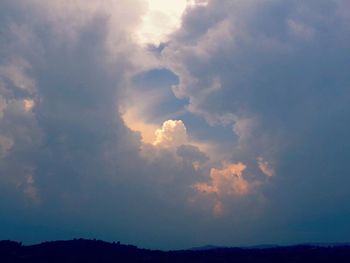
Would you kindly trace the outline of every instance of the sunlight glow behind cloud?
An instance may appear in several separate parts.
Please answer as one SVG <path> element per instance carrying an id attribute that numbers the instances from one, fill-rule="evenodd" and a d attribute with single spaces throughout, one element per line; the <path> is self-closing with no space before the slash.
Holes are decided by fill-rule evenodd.
<path id="1" fill-rule="evenodd" d="M 144 44 L 153 44 L 158 45 L 162 42 L 167 40 L 167 35 L 175 30 L 180 27 L 181 21 L 181 17 L 187 5 L 187 0 L 147 0 L 148 8 L 146 13 L 142 19 L 142 24 L 137 36 L 140 42 Z"/>
<path id="2" fill-rule="evenodd" d="M 153 124 L 147 122 L 139 116 L 139 113 L 136 107 L 130 107 L 122 116 L 122 118 L 126 126 L 133 131 L 138 132 L 139 132 L 143 143 L 148 143 L 150 144 L 154 142 L 155 138 L 155 131 L 157 128 L 157 126 Z"/>

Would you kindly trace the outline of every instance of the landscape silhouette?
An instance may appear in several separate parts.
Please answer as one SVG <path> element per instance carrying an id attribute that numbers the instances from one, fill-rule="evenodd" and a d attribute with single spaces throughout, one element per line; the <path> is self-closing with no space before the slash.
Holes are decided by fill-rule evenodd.
<path id="1" fill-rule="evenodd" d="M 99 240 L 76 239 L 65 241 L 54 241 L 33 245 L 22 245 L 22 243 L 13 241 L 0 241 L 0 262 L 5 263 L 19 263 L 64 262 L 68 263 L 105 262 L 232 262 L 253 263 L 296 262 L 300 263 L 305 262 L 350 262 L 350 245 L 346 244 L 313 245 L 277 246 L 263 246 L 243 248 L 235 247 L 230 248 L 210 246 L 200 247 L 184 250 L 165 251 L 157 250 L 142 249 L 132 245 L 127 245 L 116 242 L 111 243 Z"/>

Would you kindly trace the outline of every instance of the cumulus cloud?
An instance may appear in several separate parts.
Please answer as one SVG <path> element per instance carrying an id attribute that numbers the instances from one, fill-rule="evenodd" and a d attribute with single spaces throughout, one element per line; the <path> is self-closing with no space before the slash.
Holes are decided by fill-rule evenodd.
<path id="1" fill-rule="evenodd" d="M 222 169 L 218 169 L 212 168 L 210 172 L 211 182 L 210 184 L 204 183 L 200 183 L 193 186 L 198 190 L 205 193 L 215 193 L 221 195 L 221 194 L 234 195 L 246 195 L 249 191 L 249 185 L 247 181 L 243 178 L 242 174 L 246 167 L 243 163 L 231 164 L 225 163 Z"/>
<path id="2" fill-rule="evenodd" d="M 232 199 L 236 201 L 243 197 L 248 195 L 253 194 L 257 187 L 262 185 L 262 181 L 254 180 L 250 180 L 246 179 L 243 173 L 246 170 L 247 166 L 241 162 L 237 163 L 223 162 L 221 168 L 210 168 L 210 182 L 198 183 L 194 184 L 193 186 L 200 194 L 204 195 L 208 195 L 211 199 L 213 205 L 212 210 L 213 214 L 217 216 L 223 216 L 227 211 L 231 209 L 230 206 L 225 205 L 225 203 L 229 203 L 228 200 Z"/>
<path id="3" fill-rule="evenodd" d="M 155 132 L 156 138 L 154 142 L 153 141 L 153 145 L 161 147 L 171 148 L 175 148 L 184 144 L 186 144 L 188 139 L 187 134 L 186 128 L 184 124 L 181 120 L 168 120 L 163 123 L 161 128 L 156 130 Z"/>

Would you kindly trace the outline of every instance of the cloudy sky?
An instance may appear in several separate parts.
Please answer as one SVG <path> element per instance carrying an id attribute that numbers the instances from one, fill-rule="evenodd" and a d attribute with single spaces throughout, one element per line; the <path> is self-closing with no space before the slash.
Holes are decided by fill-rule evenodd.
<path id="1" fill-rule="evenodd" d="M 176 249 L 208 244 L 238 246 L 272 243 L 284 245 L 307 242 L 343 242 L 350 241 L 350 65 L 350 2 L 346 0 L 116 0 L 26 0 L 1 0 L 0 5 L 0 239 L 18 240 L 30 244 L 46 240 L 67 239 L 78 237 L 117 240 L 147 248 Z"/>

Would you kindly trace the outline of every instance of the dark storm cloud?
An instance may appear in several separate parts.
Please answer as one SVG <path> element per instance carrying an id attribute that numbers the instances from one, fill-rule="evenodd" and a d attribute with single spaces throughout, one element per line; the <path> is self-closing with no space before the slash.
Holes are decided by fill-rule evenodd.
<path id="1" fill-rule="evenodd" d="M 197 161 L 200 162 L 204 162 L 208 160 L 209 159 L 207 155 L 206 157 L 206 154 L 200 151 L 197 147 L 189 145 L 183 145 L 177 148 L 177 154 L 186 160 L 193 162 Z"/>
<path id="2" fill-rule="evenodd" d="M 240 196 L 217 192 L 222 188 L 227 190 L 224 182 L 229 169 L 238 168 L 233 163 L 219 164 L 211 171 L 209 156 L 198 148 L 183 141 L 172 148 L 173 139 L 179 134 L 167 134 L 168 144 L 163 147 L 143 144 L 139 135 L 126 127 L 119 111 L 133 77 L 160 66 L 154 57 L 132 40 L 132 34 L 137 29 L 144 6 L 140 1 L 48 1 L 33 0 L 29 1 L 1 1 L 0 9 L 0 229 L 7 229 L 0 238 L 16 238 L 30 242 L 44 239 L 67 238 L 78 235 L 119 240 L 149 247 L 184 247 L 210 243 L 232 245 L 272 242 L 276 243 L 310 241 L 343 241 L 350 231 L 346 225 L 350 208 L 344 201 L 349 198 L 347 160 L 350 154 L 349 139 L 349 73 L 349 6 L 346 1 L 210 1 L 207 6 L 198 6 L 186 11 L 181 29 L 175 33 L 162 51 L 162 57 L 171 71 L 179 77 L 179 85 L 173 89 L 177 96 L 189 99 L 189 111 L 205 118 L 210 124 L 230 127 L 235 134 L 226 144 L 224 153 L 216 152 L 230 157 L 226 161 L 243 163 L 233 182 L 247 190 Z M 212 196 L 199 194 L 193 186 L 197 183 L 203 186 L 217 187 Z M 221 217 L 213 217 L 211 211 L 214 204 L 223 204 L 225 211 Z M 199 162 L 204 166 L 196 170 L 192 162 Z M 326 232 L 325 225 L 333 227 Z"/>
<path id="3" fill-rule="evenodd" d="M 140 137 L 125 126 L 119 114 L 119 110 L 130 76 L 149 66 L 149 55 L 129 39 L 141 11 L 138 1 L 121 1 L 114 11 L 113 1 L 108 3 L 59 1 L 53 2 L 31 1 L 24 3 L 17 1 L 6 1 L 1 3 L 2 21 L 1 28 L 0 109 L 0 124 L 1 216 L 5 234 L 1 238 L 19 238 L 26 242 L 38 241 L 43 239 L 66 238 L 76 235 L 93 236 L 152 246 L 160 245 L 167 236 L 174 236 L 173 243 L 179 242 L 175 228 L 170 227 L 179 218 L 172 211 L 186 210 L 186 192 L 193 190 L 187 186 L 188 177 L 175 175 L 189 175 L 194 173 L 192 166 L 184 164 L 177 165 L 172 154 L 158 158 L 155 163 L 150 163 L 140 156 Z M 121 17 L 123 12 L 129 12 L 129 16 Z M 158 236 L 152 237 L 158 231 Z"/>
<path id="4" fill-rule="evenodd" d="M 346 240 L 350 230 L 342 223 L 337 227 L 334 223 L 350 217 L 349 206 L 345 201 L 349 196 L 347 189 L 349 169 L 346 159 L 350 156 L 349 138 L 350 125 L 346 120 L 350 114 L 349 99 L 350 78 L 348 73 L 350 57 L 349 4 L 344 1 L 209 1 L 208 6 L 189 10 L 184 18 L 183 26 L 163 51 L 163 56 L 171 70 L 177 74 L 180 82 L 173 90 L 179 98 L 189 98 L 188 110 L 205 118 L 212 124 L 231 125 L 238 138 L 231 148 L 232 160 L 246 162 L 250 168 L 256 160 L 264 158 L 275 166 L 276 174 L 265 189 L 267 205 L 262 221 L 267 229 L 274 224 L 280 227 L 274 230 L 273 237 L 286 242 L 297 242 L 311 240 Z M 308 230 L 313 221 L 315 225 Z"/>

